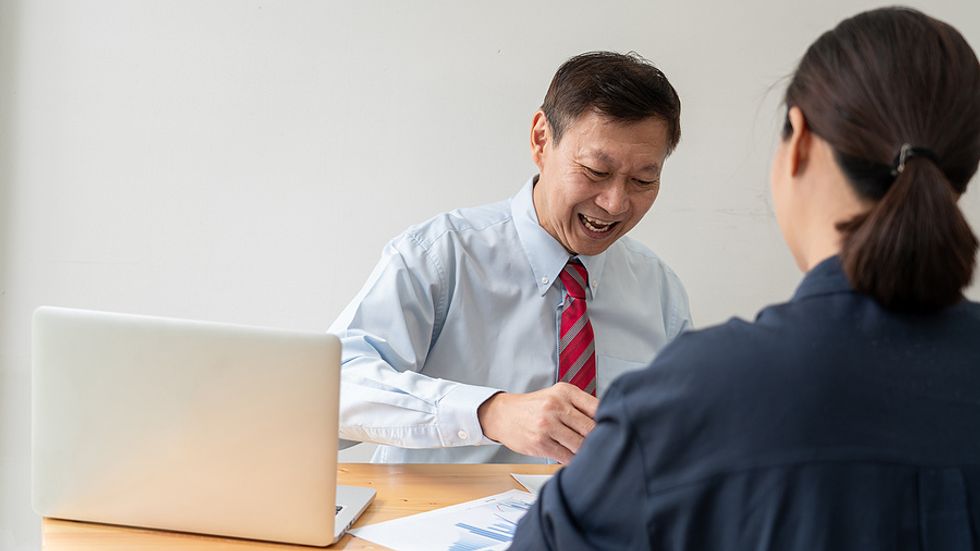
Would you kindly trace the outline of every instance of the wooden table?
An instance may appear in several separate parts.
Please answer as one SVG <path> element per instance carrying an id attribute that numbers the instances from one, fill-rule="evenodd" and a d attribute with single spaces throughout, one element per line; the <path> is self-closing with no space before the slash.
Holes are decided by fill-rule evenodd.
<path id="1" fill-rule="evenodd" d="M 547 474 L 555 472 L 559 465 L 471 464 L 379 464 L 352 463 L 339 465 L 338 484 L 374 487 L 377 493 L 375 500 L 354 526 L 370 524 L 447 506 L 519 488 L 508 474 Z M 162 531 L 51 519 L 44 519 L 42 526 L 43 549 L 47 551 L 121 551 L 125 550 L 184 551 L 209 551 L 306 550 L 317 548 Z M 329 549 L 386 549 L 361 539 L 347 535 Z"/>

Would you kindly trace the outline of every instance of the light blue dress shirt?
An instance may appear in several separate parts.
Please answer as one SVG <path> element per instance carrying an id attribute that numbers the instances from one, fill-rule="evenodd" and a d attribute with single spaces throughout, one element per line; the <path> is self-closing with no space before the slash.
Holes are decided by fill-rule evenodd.
<path id="1" fill-rule="evenodd" d="M 564 247 L 540 226 L 532 201 L 533 177 L 512 199 L 485 206 L 455 210 L 410 228 L 386 245 L 380 261 L 362 289 L 329 329 L 343 340 L 340 438 L 380 443 L 372 461 L 402 463 L 545 462 L 510 450 L 483 436 L 477 415 L 478 406 L 497 391 L 521 393 L 547 388 L 556 383 L 560 316 L 565 292 L 557 276 L 571 256 Z M 594 329 L 597 360 L 597 393 L 599 398 L 619 374 L 649 365 L 659 350 L 691 324 L 687 295 L 676 274 L 648 248 L 625 236 L 599 255 L 579 257 L 589 272 L 588 313 Z"/>

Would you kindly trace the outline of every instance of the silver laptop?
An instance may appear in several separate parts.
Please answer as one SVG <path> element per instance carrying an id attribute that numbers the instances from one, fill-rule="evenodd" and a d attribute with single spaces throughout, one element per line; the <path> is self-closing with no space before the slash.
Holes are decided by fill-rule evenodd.
<path id="1" fill-rule="evenodd" d="M 335 336 L 213 323 L 44 307 L 33 314 L 32 442 L 32 495 L 34 510 L 42 516 L 320 546 L 336 542 L 375 497 L 371 488 L 336 486 L 338 433 L 340 343 Z"/>

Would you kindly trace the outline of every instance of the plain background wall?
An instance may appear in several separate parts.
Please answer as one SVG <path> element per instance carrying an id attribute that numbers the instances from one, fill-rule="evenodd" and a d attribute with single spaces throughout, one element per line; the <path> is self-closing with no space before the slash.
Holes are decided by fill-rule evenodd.
<path id="1" fill-rule="evenodd" d="M 781 116 L 782 81 L 813 39 L 845 17 L 882 3 L 873 1 L 609 2 L 556 1 L 473 4 L 430 0 L 409 2 L 206 0 L 169 2 L 0 0 L 0 550 L 37 548 L 40 528 L 29 502 L 29 319 L 35 306 L 46 304 L 324 331 L 366 278 L 386 241 L 408 226 L 442 211 L 510 197 L 533 172 L 528 143 L 529 124 L 555 69 L 569 56 L 592 49 L 635 50 L 659 64 L 677 88 L 683 100 L 683 139 L 666 166 L 660 199 L 633 235 L 657 251 L 684 279 L 699 326 L 753 314 L 763 305 L 788 298 L 800 277 L 773 222 L 768 191 L 768 160 Z M 980 44 L 980 4 L 974 0 L 933 0 L 912 3 L 957 26 L 976 49 Z M 980 194 L 975 185 L 960 204 L 980 231 Z M 344 453 L 347 459 L 364 458 L 366 445 Z"/>

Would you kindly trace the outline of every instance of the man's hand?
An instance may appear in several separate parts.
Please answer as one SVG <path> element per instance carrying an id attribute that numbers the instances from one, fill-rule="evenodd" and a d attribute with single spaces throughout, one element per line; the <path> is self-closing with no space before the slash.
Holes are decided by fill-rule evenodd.
<path id="1" fill-rule="evenodd" d="M 575 386 L 562 382 L 543 390 L 522 394 L 498 393 L 487 400 L 478 408 L 478 418 L 485 435 L 514 451 L 522 454 L 554 459 L 562 463 L 569 463 L 584 439 L 595 426 L 594 418 L 599 400 Z"/>

